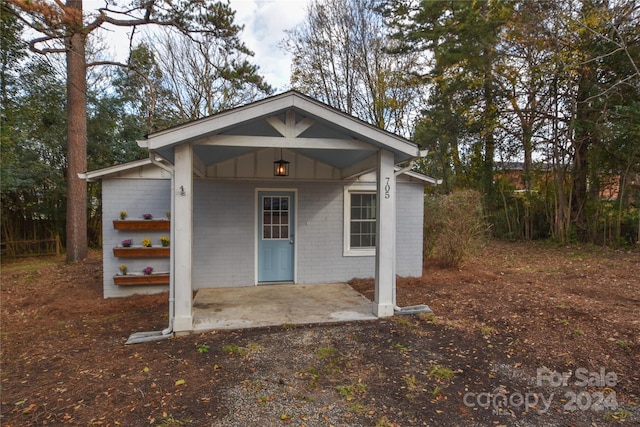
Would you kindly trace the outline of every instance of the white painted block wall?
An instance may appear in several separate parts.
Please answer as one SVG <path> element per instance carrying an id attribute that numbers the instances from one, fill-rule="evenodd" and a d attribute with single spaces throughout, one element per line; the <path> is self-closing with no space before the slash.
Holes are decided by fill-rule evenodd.
<path id="1" fill-rule="evenodd" d="M 169 237 L 169 232 L 130 231 L 114 230 L 113 221 L 119 219 L 120 211 L 127 211 L 129 219 L 142 218 L 143 213 L 151 213 L 154 218 L 164 218 L 166 212 L 170 210 L 170 179 L 106 179 L 102 181 L 103 209 L 102 223 L 103 243 L 103 286 L 105 298 L 126 296 L 134 294 L 145 294 L 156 293 L 168 290 L 168 285 L 156 286 L 116 286 L 113 282 L 113 276 L 119 273 L 119 265 L 127 265 L 129 272 L 141 272 L 146 266 L 152 266 L 156 272 L 169 271 L 169 258 L 161 258 L 140 259 L 132 258 L 116 258 L 113 254 L 113 247 L 119 245 L 122 240 L 131 238 L 134 245 L 140 245 L 142 240 L 147 237 L 152 238 L 152 245 L 160 245 L 159 238 L 163 236 Z"/>
<path id="2" fill-rule="evenodd" d="M 344 183 L 334 182 L 282 182 L 227 181 L 195 180 L 194 220 L 194 260 L 193 289 L 212 287 L 254 286 L 256 274 L 255 252 L 256 248 L 256 188 L 267 189 L 297 189 L 297 232 L 295 238 L 297 254 L 297 283 L 314 283 L 347 281 L 355 277 L 374 277 L 375 256 L 359 257 L 343 255 L 343 226 Z M 423 184 L 398 183 L 399 207 L 397 217 L 398 242 L 397 247 L 397 274 L 403 276 L 421 276 L 422 267 Z"/>
<path id="3" fill-rule="evenodd" d="M 255 286 L 256 214 L 256 188 L 275 189 L 297 189 L 297 283 L 345 282 L 355 277 L 373 277 L 375 272 L 375 257 L 343 256 L 343 225 L 344 182 L 233 181 L 199 180 L 194 181 L 194 228 L 193 251 L 194 258 L 193 289 L 212 287 Z M 149 264 L 150 260 L 120 259 L 113 257 L 112 248 L 126 238 L 132 238 L 136 244 L 147 236 L 149 232 L 121 232 L 113 229 L 112 220 L 118 218 L 121 210 L 127 211 L 132 218 L 148 212 L 159 218 L 170 208 L 170 181 L 147 179 L 104 179 L 103 187 L 104 297 L 122 296 L 138 293 L 152 293 L 166 290 L 166 286 L 116 287 L 111 276 L 118 273 L 118 265 L 126 263 L 131 271 L 141 270 Z M 422 275 L 423 184 L 398 181 L 397 187 L 397 274 L 401 276 L 418 276 Z M 164 259 L 152 259 L 156 271 L 168 270 L 169 261 Z"/>

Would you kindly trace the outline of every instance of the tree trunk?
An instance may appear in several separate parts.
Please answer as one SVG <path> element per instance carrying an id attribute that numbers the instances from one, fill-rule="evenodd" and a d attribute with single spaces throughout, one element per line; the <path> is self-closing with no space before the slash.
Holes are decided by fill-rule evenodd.
<path id="1" fill-rule="evenodd" d="M 493 192 L 494 164 L 495 148 L 495 140 L 494 131 L 495 123 L 493 79 L 491 70 L 492 66 L 490 59 L 490 52 L 488 48 L 484 50 L 485 64 L 483 91 L 485 106 L 484 113 L 484 124 L 486 133 L 483 138 L 484 142 L 484 157 L 482 178 L 483 182 L 483 189 L 488 200 L 492 200 Z"/>
<path id="2" fill-rule="evenodd" d="M 67 81 L 67 204 L 66 223 L 66 262 L 74 262 L 86 258 L 88 253 L 87 236 L 87 186 L 86 181 L 78 177 L 78 173 L 86 173 L 87 141 L 86 80 L 86 65 L 85 52 L 86 36 L 82 30 L 82 0 L 67 0 L 67 6 L 77 11 L 74 21 L 69 27 L 70 36 L 66 39 Z"/>
<path id="3" fill-rule="evenodd" d="M 594 78 L 593 71 L 585 67 L 581 70 L 581 74 L 576 96 L 575 126 L 573 143 L 574 149 L 573 173 L 573 182 L 572 218 L 580 241 L 587 241 L 589 237 L 589 230 L 586 211 L 589 194 L 588 189 L 589 155 L 590 147 L 595 143 L 593 114 L 589 99 L 590 91 L 594 84 Z"/>

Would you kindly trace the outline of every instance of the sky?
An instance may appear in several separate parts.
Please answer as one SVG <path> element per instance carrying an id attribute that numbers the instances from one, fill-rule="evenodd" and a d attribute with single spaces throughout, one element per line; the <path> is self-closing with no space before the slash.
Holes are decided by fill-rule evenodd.
<path id="1" fill-rule="evenodd" d="M 287 90 L 290 86 L 289 81 L 291 66 L 291 60 L 290 55 L 278 47 L 279 42 L 285 38 L 285 30 L 292 28 L 304 20 L 308 0 L 230 0 L 230 7 L 236 11 L 236 23 L 246 26 L 241 36 L 247 47 L 255 53 L 253 62 L 259 66 L 261 74 L 265 77 L 266 81 L 273 86 L 277 93 Z"/>
<path id="2" fill-rule="evenodd" d="M 277 45 L 285 38 L 285 30 L 293 28 L 304 20 L 307 5 L 310 0 L 230 0 L 230 7 L 236 11 L 236 24 L 245 26 L 240 36 L 245 45 L 256 54 L 250 61 L 260 67 L 259 72 L 278 93 L 285 91 L 290 88 L 291 57 Z M 107 39 L 118 60 L 125 60 L 128 55 L 128 46 L 127 29 L 116 29 L 107 31 Z M 85 0 L 84 4 L 87 11 L 102 6 L 104 1 L 98 0 Z"/>

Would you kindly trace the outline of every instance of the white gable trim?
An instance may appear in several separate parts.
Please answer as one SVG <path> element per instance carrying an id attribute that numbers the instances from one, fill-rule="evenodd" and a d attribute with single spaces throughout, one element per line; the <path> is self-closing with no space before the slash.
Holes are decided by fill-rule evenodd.
<path id="1" fill-rule="evenodd" d="M 385 148 L 401 153 L 410 158 L 416 158 L 420 156 L 420 150 L 415 144 L 399 136 L 378 128 L 340 111 L 314 100 L 294 91 L 290 91 L 285 93 L 234 109 L 219 113 L 209 117 L 149 135 L 146 141 L 140 141 L 139 145 L 155 150 L 193 140 L 210 133 L 215 133 L 232 126 L 264 116 L 265 120 L 275 112 L 294 107 L 320 118 L 351 132 L 381 144 Z"/>
<path id="2" fill-rule="evenodd" d="M 151 159 L 147 158 L 130 162 L 120 164 L 97 170 L 87 172 L 82 174 L 78 174 L 79 178 L 84 179 L 91 182 L 100 180 L 109 177 L 134 178 L 165 179 L 170 178 L 170 174 L 164 171 L 161 167 L 154 165 Z M 138 169 L 138 174 L 134 173 L 136 169 Z"/>

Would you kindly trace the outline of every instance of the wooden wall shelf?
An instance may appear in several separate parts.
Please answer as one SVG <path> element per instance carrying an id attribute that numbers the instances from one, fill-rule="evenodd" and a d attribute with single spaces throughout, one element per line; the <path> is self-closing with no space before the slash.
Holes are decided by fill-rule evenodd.
<path id="1" fill-rule="evenodd" d="M 115 285 L 122 286 L 129 286 L 152 285 L 168 285 L 170 280 L 170 276 L 167 272 L 163 274 L 139 275 L 117 275 L 113 276 Z"/>
<path id="2" fill-rule="evenodd" d="M 155 220 L 113 220 L 114 229 L 121 230 L 147 230 L 170 231 L 170 221 L 165 219 Z"/>
<path id="3" fill-rule="evenodd" d="M 170 247 L 149 247 L 151 248 L 137 246 L 139 247 L 114 247 L 113 250 L 114 256 L 120 258 L 155 258 L 170 257 Z"/>

